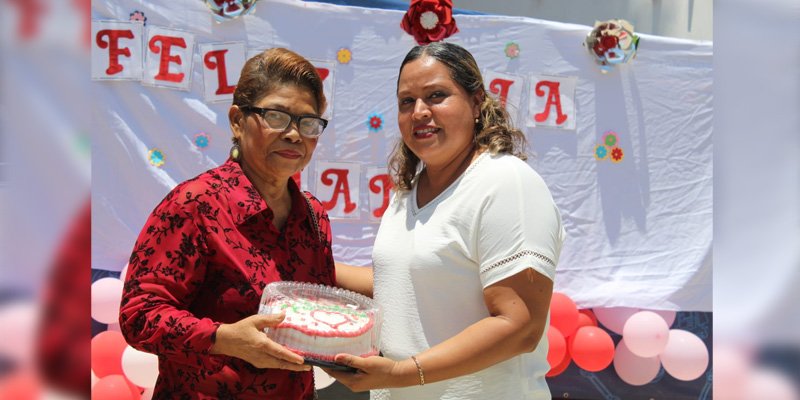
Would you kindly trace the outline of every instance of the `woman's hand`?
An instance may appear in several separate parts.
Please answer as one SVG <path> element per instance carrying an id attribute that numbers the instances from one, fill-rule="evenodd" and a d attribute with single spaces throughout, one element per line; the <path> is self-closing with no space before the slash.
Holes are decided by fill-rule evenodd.
<path id="1" fill-rule="evenodd" d="M 335 359 L 337 363 L 349 366 L 359 370 L 355 373 L 336 371 L 326 368 L 321 368 L 326 372 L 354 392 L 366 391 L 372 389 L 410 386 L 419 384 L 416 366 L 411 359 L 400 361 L 396 361 L 383 357 L 375 356 L 364 358 L 347 354 L 338 354 Z"/>
<path id="2" fill-rule="evenodd" d="M 223 324 L 218 327 L 215 342 L 211 349 L 211 354 L 222 354 L 239 358 L 244 360 L 258 368 L 272 368 L 296 371 L 309 371 L 311 366 L 303 364 L 304 358 L 269 339 L 264 332 L 264 328 L 277 326 L 284 318 L 286 314 L 273 314 L 271 315 L 255 315 L 241 320 L 232 324 Z"/>

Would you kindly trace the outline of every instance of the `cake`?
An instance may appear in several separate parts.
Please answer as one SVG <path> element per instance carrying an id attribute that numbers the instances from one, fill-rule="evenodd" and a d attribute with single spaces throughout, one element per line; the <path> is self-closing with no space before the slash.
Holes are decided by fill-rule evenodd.
<path id="1" fill-rule="evenodd" d="M 268 314 L 285 313 L 285 319 L 275 327 L 265 329 L 269 338 L 308 359 L 332 363 L 336 354 L 345 353 L 365 357 L 378 354 L 378 347 L 381 316 L 380 309 L 373 300 L 365 296 L 343 289 L 314 284 L 295 282 L 274 282 L 267 285 L 262 296 L 259 313 Z"/>

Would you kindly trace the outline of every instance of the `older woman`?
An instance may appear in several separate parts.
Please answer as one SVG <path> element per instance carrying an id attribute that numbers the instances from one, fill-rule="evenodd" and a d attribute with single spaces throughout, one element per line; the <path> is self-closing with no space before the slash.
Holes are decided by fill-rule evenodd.
<path id="1" fill-rule="evenodd" d="M 359 369 L 356 374 L 328 371 L 352 390 L 392 388 L 371 393 L 375 399 L 551 399 L 544 377 L 548 370 L 546 330 L 554 276 L 564 234 L 559 213 L 543 180 L 524 160 L 525 135 L 513 127 L 505 110 L 486 94 L 479 69 L 471 53 L 454 44 L 439 42 L 413 48 L 401 64 L 397 87 L 398 122 L 402 140 L 390 159 L 397 191 L 382 219 L 373 250 L 373 269 L 342 269 L 342 282 L 363 292 L 369 292 L 370 273 L 374 273 L 374 295 L 385 311 L 381 347 L 384 357 L 362 358 L 341 353 L 335 360 Z"/>
<path id="2" fill-rule="evenodd" d="M 286 49 L 270 49 L 248 60 L 242 70 L 229 114 L 233 145 L 227 162 L 175 187 L 153 211 L 142 230 L 131 255 L 120 312 L 120 327 L 130 346 L 159 356 L 159 375 L 153 398 L 310 399 L 314 397 L 313 375 L 303 358 L 268 339 L 262 329 L 278 324 L 284 315 L 257 315 L 260 296 L 266 283 L 284 280 L 301 281 L 333 285 L 335 280 L 329 221 L 320 201 L 300 191 L 291 176 L 306 167 L 328 122 L 320 117 L 326 106 L 322 82 L 315 68 L 304 58 Z"/>

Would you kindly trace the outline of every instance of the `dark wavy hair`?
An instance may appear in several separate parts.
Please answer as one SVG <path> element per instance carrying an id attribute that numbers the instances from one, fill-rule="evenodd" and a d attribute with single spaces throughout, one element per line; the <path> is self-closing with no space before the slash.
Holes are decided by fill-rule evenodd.
<path id="1" fill-rule="evenodd" d="M 510 116 L 497 100 L 486 94 L 483 78 L 476 61 L 469 51 L 453 43 L 434 42 L 426 45 L 415 46 L 407 54 L 401 65 L 398 75 L 398 86 L 401 73 L 406 64 L 426 56 L 434 58 L 448 68 L 451 78 L 470 95 L 481 94 L 484 99 L 480 106 L 479 122 L 475 124 L 475 144 L 478 149 L 488 151 L 492 154 L 511 154 L 523 160 L 527 159 L 527 141 L 522 131 L 512 126 Z M 395 188 L 399 190 L 410 190 L 412 181 L 417 172 L 420 160 L 400 138 L 389 158 L 389 168 Z"/>
<path id="2" fill-rule="evenodd" d="M 243 67 L 233 97 L 233 105 L 241 106 L 253 106 L 259 100 L 280 86 L 288 84 L 296 85 L 310 91 L 317 103 L 317 111 L 319 115 L 323 114 L 327 104 L 323 89 L 322 81 L 315 67 L 306 59 L 293 51 L 283 48 L 271 48 L 250 58 Z"/>

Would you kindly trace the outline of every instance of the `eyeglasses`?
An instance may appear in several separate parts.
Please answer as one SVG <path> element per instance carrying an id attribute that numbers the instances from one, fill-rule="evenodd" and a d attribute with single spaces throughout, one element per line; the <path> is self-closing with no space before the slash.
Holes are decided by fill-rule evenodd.
<path id="1" fill-rule="evenodd" d="M 312 115 L 294 115 L 281 110 L 248 106 L 243 106 L 239 108 L 246 112 L 251 112 L 260 115 L 269 128 L 282 131 L 288 128 L 292 121 L 295 122 L 299 133 L 306 138 L 317 138 L 322 134 L 328 123 L 328 120 Z"/>

